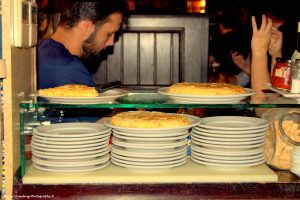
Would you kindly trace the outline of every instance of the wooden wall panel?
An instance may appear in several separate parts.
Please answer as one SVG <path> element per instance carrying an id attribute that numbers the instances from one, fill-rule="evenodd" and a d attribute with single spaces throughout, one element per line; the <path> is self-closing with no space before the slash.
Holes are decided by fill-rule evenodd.
<path id="1" fill-rule="evenodd" d="M 5 163 L 5 188 L 6 200 L 11 198 L 14 177 L 15 173 L 20 166 L 20 116 L 19 103 L 24 100 L 28 100 L 28 96 L 33 93 L 36 87 L 36 48 L 29 48 L 25 49 L 12 47 L 10 38 L 12 21 L 11 20 L 11 0 L 2 0 L 2 45 L 3 57 L 6 61 L 7 71 L 7 77 L 4 81 L 3 91 L 4 93 L 4 129 Z"/>
<path id="2" fill-rule="evenodd" d="M 156 71 L 156 63 L 154 62 L 155 44 L 155 37 L 154 39 L 155 34 L 153 33 L 141 33 L 140 36 L 140 63 L 138 67 L 139 67 L 140 75 L 140 81 L 137 85 L 153 85 L 154 75 Z"/>
<path id="3" fill-rule="evenodd" d="M 110 55 L 107 61 L 102 63 L 98 71 L 94 76 L 98 84 L 102 84 L 115 79 L 119 77 L 124 86 L 155 86 L 157 87 L 170 85 L 177 82 L 187 81 L 198 82 L 207 82 L 208 54 L 208 17 L 198 15 L 180 16 L 142 16 L 136 15 L 129 18 L 129 26 L 124 29 L 124 33 L 114 45 L 114 54 Z"/>
<path id="4" fill-rule="evenodd" d="M 123 75 L 121 80 L 123 84 L 130 85 L 136 85 L 140 82 L 139 78 L 141 78 L 137 75 L 139 74 L 138 68 L 139 70 L 139 64 L 138 60 L 140 59 L 140 52 L 138 51 L 139 39 L 139 35 L 135 33 L 131 33 L 129 34 L 124 34 L 123 49 L 123 66 L 121 65 L 122 63 L 120 63 Z"/>
<path id="5" fill-rule="evenodd" d="M 173 50 L 173 43 L 172 45 L 173 39 L 172 34 L 163 33 L 159 33 L 155 35 L 157 39 L 156 42 L 156 60 L 157 58 L 156 65 L 156 72 L 155 77 L 156 75 L 156 81 L 153 85 L 167 85 L 171 82 L 171 78 L 173 70 L 172 70 L 174 66 L 172 60 L 174 57 L 172 50 Z"/>

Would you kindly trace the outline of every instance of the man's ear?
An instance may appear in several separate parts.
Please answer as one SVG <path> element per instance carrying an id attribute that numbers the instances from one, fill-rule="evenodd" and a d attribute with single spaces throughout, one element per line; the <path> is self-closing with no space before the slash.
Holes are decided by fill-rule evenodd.
<path id="1" fill-rule="evenodd" d="M 79 21 L 78 27 L 80 30 L 81 34 L 83 38 L 83 40 L 86 40 L 95 29 L 95 25 L 89 20 L 84 20 L 80 22 Z"/>

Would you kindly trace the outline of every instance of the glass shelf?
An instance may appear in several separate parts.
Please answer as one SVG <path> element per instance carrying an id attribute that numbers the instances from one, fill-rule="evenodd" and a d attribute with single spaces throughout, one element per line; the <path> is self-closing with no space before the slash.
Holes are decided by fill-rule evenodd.
<path id="1" fill-rule="evenodd" d="M 137 92 L 130 92 L 128 96 L 118 98 L 115 102 L 96 104 L 58 104 L 50 103 L 43 101 L 32 101 L 24 102 L 20 104 L 20 108 L 28 109 L 41 108 L 101 108 L 143 108 L 147 109 L 156 108 L 265 108 L 288 107 L 300 107 L 300 103 L 294 98 L 289 98 L 280 96 L 280 94 L 274 93 L 258 94 L 251 96 L 251 97 L 239 102 L 231 104 L 215 104 L 213 101 L 211 104 L 207 104 L 191 103 L 192 104 L 177 103 L 165 96 L 154 92 L 142 91 Z"/>

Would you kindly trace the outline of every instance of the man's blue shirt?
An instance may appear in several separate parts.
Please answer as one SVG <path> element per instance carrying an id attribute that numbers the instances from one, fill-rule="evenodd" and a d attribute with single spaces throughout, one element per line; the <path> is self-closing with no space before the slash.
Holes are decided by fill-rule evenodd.
<path id="1" fill-rule="evenodd" d="M 44 40 L 40 40 L 38 48 L 38 75 L 39 89 L 56 87 L 67 84 L 81 84 L 89 86 L 94 87 L 95 85 L 89 72 L 78 57 L 70 54 L 70 53 L 61 43 L 57 42 L 52 39 L 48 39 Z"/>

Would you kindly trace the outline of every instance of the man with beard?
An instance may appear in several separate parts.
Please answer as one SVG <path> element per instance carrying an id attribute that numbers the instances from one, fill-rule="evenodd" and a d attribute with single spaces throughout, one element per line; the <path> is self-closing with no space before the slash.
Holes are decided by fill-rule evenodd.
<path id="1" fill-rule="evenodd" d="M 92 55 L 96 55 L 108 46 L 113 46 L 115 34 L 120 28 L 128 13 L 128 6 L 125 0 L 109 0 L 91 1 L 70 1 L 66 9 L 61 15 L 60 23 L 52 36 L 48 39 L 39 41 L 38 48 L 38 87 L 39 89 L 56 87 L 67 84 L 81 84 L 93 87 L 95 85 L 90 74 L 80 59 L 80 57 Z"/>

